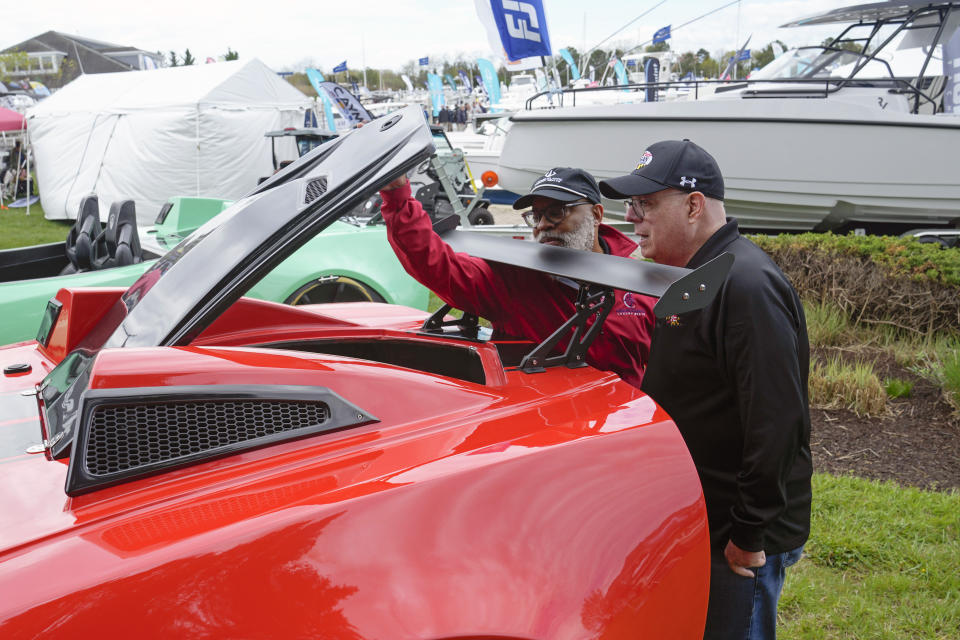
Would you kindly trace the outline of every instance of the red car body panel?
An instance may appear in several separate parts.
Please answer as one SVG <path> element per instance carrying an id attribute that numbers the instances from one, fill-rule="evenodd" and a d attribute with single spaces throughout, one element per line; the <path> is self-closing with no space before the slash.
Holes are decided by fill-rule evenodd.
<path id="1" fill-rule="evenodd" d="M 426 316 L 417 310 L 363 303 L 298 308 L 242 298 L 188 347 L 103 350 L 91 373 L 90 389 L 191 385 L 286 384 L 326 386 L 380 421 L 256 449 L 71 497 L 63 493 L 68 461 L 27 453 L 0 459 L 0 638 L 116 636 L 234 638 L 240 637 L 405 638 L 635 638 L 700 638 L 706 611 L 709 557 L 706 515 L 696 471 L 674 423 L 649 397 L 610 374 L 588 368 L 554 367 L 536 375 L 503 368 L 495 346 L 412 334 Z M 335 339 L 457 344 L 478 350 L 487 380 L 482 384 L 350 357 L 251 346 L 285 341 Z M 64 306 L 46 349 L 31 341 L 0 350 L 2 364 L 29 362 L 33 372 L 2 378 L 3 394 L 34 387 L 75 342 L 69 326 L 78 310 L 104 312 L 120 292 L 60 292 Z M 33 426 L 40 435 L 36 408 L 0 420 L 0 428 Z"/>

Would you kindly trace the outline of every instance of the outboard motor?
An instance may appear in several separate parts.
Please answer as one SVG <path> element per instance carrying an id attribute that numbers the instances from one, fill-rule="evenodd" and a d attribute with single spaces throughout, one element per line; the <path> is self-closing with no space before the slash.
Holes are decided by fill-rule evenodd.
<path id="1" fill-rule="evenodd" d="M 102 235 L 95 244 L 95 250 L 94 264 L 97 269 L 131 265 L 142 261 L 142 252 L 137 229 L 135 203 L 132 199 L 114 202 L 111 206 L 106 227 Z"/>
<path id="2" fill-rule="evenodd" d="M 77 217 L 65 241 L 65 249 L 69 264 L 61 271 L 61 275 L 85 271 L 95 268 L 94 259 L 94 245 L 101 232 L 98 197 L 94 194 L 89 194 L 81 200 Z"/>

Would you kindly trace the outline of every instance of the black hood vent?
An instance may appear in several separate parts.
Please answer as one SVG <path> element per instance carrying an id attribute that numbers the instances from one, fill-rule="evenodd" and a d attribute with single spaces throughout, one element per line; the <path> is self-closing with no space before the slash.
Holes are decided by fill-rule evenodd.
<path id="1" fill-rule="evenodd" d="M 71 457 L 66 490 L 69 495 L 76 495 L 107 486 L 267 445 L 372 422 L 377 420 L 324 387 L 266 386 L 223 387 L 219 386 L 100 390 L 87 391 L 83 396 L 82 422 Z"/>

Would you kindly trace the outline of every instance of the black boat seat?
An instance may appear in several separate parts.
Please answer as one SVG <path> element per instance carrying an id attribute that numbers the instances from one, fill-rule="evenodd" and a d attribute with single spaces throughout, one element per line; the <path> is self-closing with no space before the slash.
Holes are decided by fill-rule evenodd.
<path id="1" fill-rule="evenodd" d="M 96 194 L 89 194 L 81 200 L 75 224 L 68 233 L 65 243 L 65 251 L 69 264 L 62 270 L 61 274 L 75 273 L 96 268 L 94 264 L 94 245 L 101 232 L 101 227 L 99 215 L 99 203 Z"/>
<path id="2" fill-rule="evenodd" d="M 137 227 L 135 201 L 131 200 L 114 202 L 111 206 L 106 227 L 102 235 L 95 244 L 95 256 L 94 260 L 95 268 L 99 269 L 130 265 L 142 262 L 142 251 L 139 241 Z"/>

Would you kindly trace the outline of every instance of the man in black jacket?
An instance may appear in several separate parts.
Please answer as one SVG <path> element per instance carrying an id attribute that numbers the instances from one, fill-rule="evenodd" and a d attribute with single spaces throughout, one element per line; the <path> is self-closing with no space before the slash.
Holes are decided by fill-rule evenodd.
<path id="1" fill-rule="evenodd" d="M 736 219 L 727 220 L 723 206 L 724 182 L 716 161 L 702 148 L 688 140 L 659 142 L 648 147 L 633 173 L 599 183 L 605 197 L 627 200 L 627 220 L 633 222 L 643 256 L 663 264 L 695 268 L 726 251 L 736 256 L 728 277 L 713 303 L 703 310 L 657 319 L 642 387 L 672 416 L 681 432 L 699 472 L 705 498 L 711 538 L 711 584 L 705 638 L 775 638 L 776 610 L 786 568 L 798 561 L 809 534 L 812 466 L 809 444 L 810 427 L 807 388 L 809 349 L 804 314 L 798 295 L 784 275 L 762 250 L 739 233 Z"/>

